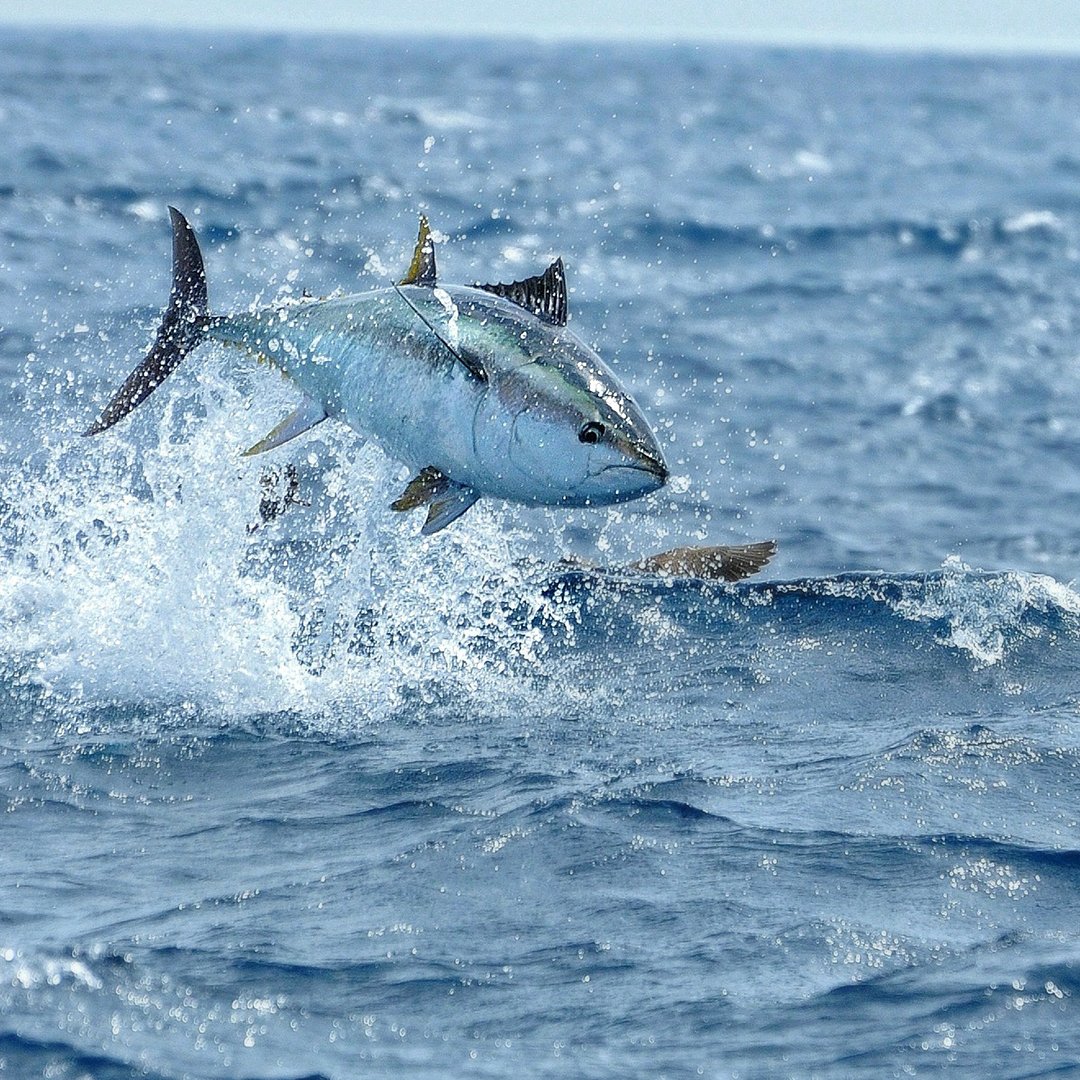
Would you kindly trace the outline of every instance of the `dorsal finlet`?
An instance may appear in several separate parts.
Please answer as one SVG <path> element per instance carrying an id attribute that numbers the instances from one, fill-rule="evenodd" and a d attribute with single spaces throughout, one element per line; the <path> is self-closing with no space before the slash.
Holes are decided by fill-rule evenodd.
<path id="1" fill-rule="evenodd" d="M 542 274 L 509 284 L 479 284 L 479 288 L 509 300 L 540 318 L 556 326 L 565 326 L 567 322 L 567 294 L 565 273 L 563 263 L 560 257 Z"/>
<path id="2" fill-rule="evenodd" d="M 416 285 L 433 287 L 436 283 L 436 268 L 434 242 L 426 216 L 421 215 L 420 219 L 418 236 L 412 260 L 406 275 L 398 284 L 403 285 Z"/>

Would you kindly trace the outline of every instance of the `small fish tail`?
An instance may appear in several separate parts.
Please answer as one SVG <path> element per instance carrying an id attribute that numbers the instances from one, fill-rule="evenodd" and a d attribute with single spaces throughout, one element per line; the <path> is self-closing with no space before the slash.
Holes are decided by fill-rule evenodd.
<path id="1" fill-rule="evenodd" d="M 172 286 L 168 303 L 155 339 L 146 357 L 131 373 L 96 420 L 83 434 L 89 436 L 103 432 L 125 417 L 146 399 L 202 340 L 211 322 L 208 304 L 207 283 L 202 255 L 194 232 L 184 216 L 175 208 L 169 207 L 173 233 L 172 266 Z"/>
<path id="2" fill-rule="evenodd" d="M 777 552 L 777 544 L 774 539 L 756 543 L 707 547 L 688 547 L 678 548 L 642 559 L 630 565 L 630 569 L 651 574 L 733 582 L 741 580 L 759 572 Z"/>

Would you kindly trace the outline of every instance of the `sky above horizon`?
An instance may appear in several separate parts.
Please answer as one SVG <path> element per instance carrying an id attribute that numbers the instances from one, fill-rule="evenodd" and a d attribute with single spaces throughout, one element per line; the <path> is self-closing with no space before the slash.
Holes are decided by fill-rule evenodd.
<path id="1" fill-rule="evenodd" d="M 979 51 L 1080 52 L 1080 2 L 1073 0 L 862 0 L 670 0 L 624 0 L 619 6 L 602 0 L 546 0 L 543 6 L 514 0 L 482 5 L 470 0 L 441 0 L 437 3 L 403 0 L 391 6 L 380 0 L 311 0 L 299 6 L 294 0 L 239 0 L 212 6 L 201 0 L 162 0 L 150 6 L 143 0 L 27 0 L 4 0 L 0 5 L 0 23 L 15 25 L 169 27 L 173 28 L 319 31 L 393 34 L 514 36 L 579 39 L 699 40 Z"/>

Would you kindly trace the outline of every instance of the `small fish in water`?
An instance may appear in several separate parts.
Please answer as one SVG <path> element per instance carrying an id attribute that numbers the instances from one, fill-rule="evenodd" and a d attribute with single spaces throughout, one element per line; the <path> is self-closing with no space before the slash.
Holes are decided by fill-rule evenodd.
<path id="1" fill-rule="evenodd" d="M 173 235 L 172 293 L 156 338 L 145 360 L 133 371 L 86 434 L 102 433 L 140 405 L 201 342 L 208 340 L 240 348 L 284 371 L 303 395 L 299 406 L 246 454 L 263 454 L 331 417 L 378 441 L 387 453 L 418 470 L 392 506 L 398 512 L 426 506 L 425 535 L 444 529 L 484 495 L 529 505 L 600 506 L 637 499 L 660 488 L 669 476 L 663 453 L 641 410 L 596 353 L 567 329 L 566 279 L 560 259 L 542 275 L 510 284 L 463 286 L 438 283 L 433 238 L 424 218 L 408 274 L 396 285 L 346 297 L 285 304 L 233 315 L 210 314 L 203 259 L 193 230 L 180 212 L 170 207 Z"/>
<path id="2" fill-rule="evenodd" d="M 622 571 L 663 578 L 682 578 L 710 581 L 736 582 L 759 572 L 778 551 L 775 539 L 743 545 L 697 546 L 680 547 L 646 557 L 618 567 Z M 561 565 L 572 568 L 599 569 L 600 564 L 576 557 L 562 559 Z"/>
<path id="3" fill-rule="evenodd" d="M 776 553 L 777 545 L 775 539 L 751 544 L 677 548 L 635 561 L 624 568 L 645 574 L 666 577 L 678 577 L 731 582 L 739 581 L 760 571 Z"/>
<path id="4" fill-rule="evenodd" d="M 309 507 L 311 502 L 300 497 L 300 484 L 299 475 L 294 465 L 290 463 L 280 470 L 270 467 L 263 469 L 260 475 L 261 496 L 259 506 L 259 521 L 248 525 L 248 533 L 254 533 L 263 525 L 272 523 L 290 506 Z"/>

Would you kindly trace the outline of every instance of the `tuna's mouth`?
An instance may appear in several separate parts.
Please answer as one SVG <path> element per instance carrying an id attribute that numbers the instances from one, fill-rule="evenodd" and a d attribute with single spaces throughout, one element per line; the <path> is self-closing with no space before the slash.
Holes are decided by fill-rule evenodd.
<path id="1" fill-rule="evenodd" d="M 639 459 L 636 463 L 616 464 L 608 465 L 601 472 L 607 472 L 614 470 L 623 470 L 646 474 L 656 479 L 658 488 L 667 481 L 669 474 L 666 464 L 661 460 L 639 453 Z"/>

